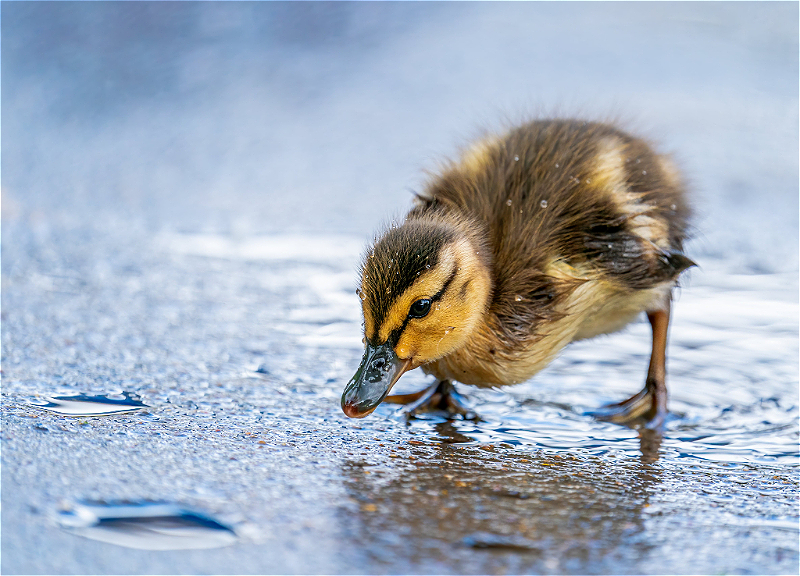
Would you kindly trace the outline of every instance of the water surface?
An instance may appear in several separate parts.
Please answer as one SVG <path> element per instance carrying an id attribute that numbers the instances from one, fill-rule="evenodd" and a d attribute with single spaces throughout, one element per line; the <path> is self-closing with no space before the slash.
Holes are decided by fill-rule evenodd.
<path id="1" fill-rule="evenodd" d="M 2 351 L 2 569 L 3 574 L 398 573 L 753 573 L 798 574 L 798 555 L 798 7 L 789 3 L 21 3 L 2 3 L 3 92 Z M 616 118 L 672 155 L 688 176 L 696 217 L 687 252 L 700 265 L 685 274 L 676 295 L 668 355 L 669 416 L 661 440 L 589 417 L 588 412 L 641 389 L 650 353 L 649 325 L 642 319 L 621 333 L 571 345 L 549 368 L 522 385 L 491 391 L 459 386 L 481 421 L 448 421 L 432 413 L 406 424 L 389 404 L 363 420 L 348 420 L 338 402 L 363 353 L 356 271 L 362 248 L 382 222 L 407 210 L 426 173 L 477 134 L 538 112 Z M 403 376 L 397 390 L 411 393 L 429 382 L 417 372 Z"/>
<path id="2" fill-rule="evenodd" d="M 628 572 L 751 572 L 764 565 L 776 572 L 791 571 L 798 562 L 797 306 L 792 278 L 785 274 L 726 274 L 723 263 L 710 261 L 685 281 L 676 304 L 669 351 L 670 415 L 661 441 L 652 445 L 635 430 L 594 420 L 587 411 L 638 390 L 645 374 L 650 331 L 645 319 L 617 335 L 568 347 L 558 360 L 528 383 L 498 391 L 460 387 L 481 421 L 447 420 L 432 412 L 406 424 L 394 405 L 382 405 L 366 419 L 349 420 L 340 412 L 339 396 L 361 356 L 359 301 L 354 290 L 358 242 L 356 237 L 305 235 L 306 243 L 342 247 L 336 257 L 296 259 L 292 236 L 250 237 L 245 256 L 235 241 L 208 235 L 202 242 L 173 234 L 154 239 L 147 253 L 147 270 L 92 284 L 91 306 L 102 305 L 116 327 L 135 322 L 141 333 L 123 356 L 108 358 L 102 370 L 149 406 L 145 412 L 75 419 L 47 413 L 27 402 L 60 367 L 79 362 L 85 348 L 87 292 L 28 299 L 29 304 L 56 317 L 69 313 L 75 342 L 50 355 L 50 375 L 31 361 L 48 341 L 26 347 L 10 346 L 27 332 L 10 314 L 7 339 L 15 374 L 4 381 L 5 457 L 19 465 L 5 468 L 4 484 L 25 486 L 30 499 L 5 504 L 9 514 L 28 514 L 31 530 L 59 506 L 59 499 L 179 501 L 212 513 L 238 534 L 236 560 L 193 557 L 213 571 L 226 571 L 230 561 L 242 570 L 374 572 L 378 571 L 473 572 L 611 573 Z M 124 547 L 198 548 L 221 544 L 214 534 L 199 545 L 177 545 L 174 535 L 163 544 L 164 518 L 143 526 L 126 522 L 124 531 L 91 525 L 81 535 Z M 58 385 L 88 390 L 81 398 L 100 397 L 96 372 Z M 400 390 L 413 391 L 430 380 L 412 372 L 401 379 Z M 37 280 L 16 275 L 9 301 Z M 69 490 L 54 488 L 49 478 L 68 478 Z M 60 537 L 47 530 L 33 539 L 71 537 L 74 527 Z M 203 358 L 200 363 L 175 365 L 175 358 Z M 158 284 L 158 297 L 140 287 L 145 282 Z M 114 305 L 121 294 L 129 300 L 125 308 Z M 208 331 L 199 340 L 196 326 Z"/>

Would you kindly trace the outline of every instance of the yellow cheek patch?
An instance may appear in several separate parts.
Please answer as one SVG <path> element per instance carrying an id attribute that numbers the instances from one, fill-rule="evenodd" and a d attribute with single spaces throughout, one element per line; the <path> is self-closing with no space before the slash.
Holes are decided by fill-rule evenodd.
<path id="1" fill-rule="evenodd" d="M 455 267 L 454 256 L 446 250 L 444 250 L 437 265 L 406 290 L 392 305 L 379 331 L 378 335 L 381 342 L 386 341 L 394 330 L 402 327 L 406 320 L 411 305 L 416 301 L 422 298 L 431 298 L 440 291 L 452 274 Z"/>
<path id="2" fill-rule="evenodd" d="M 431 316 L 416 321 L 412 320 L 405 329 L 395 350 L 400 358 L 407 358 L 413 355 L 418 360 L 426 361 L 432 357 L 438 357 L 452 348 L 452 338 L 462 334 L 456 334 L 458 324 L 463 323 L 464 311 L 459 309 L 451 309 L 445 302 L 431 312 Z"/>
<path id="3" fill-rule="evenodd" d="M 447 285 L 440 298 L 434 302 L 430 313 L 422 318 L 408 321 L 394 350 L 400 358 L 413 358 L 415 365 L 424 364 L 448 354 L 463 344 L 474 329 L 484 312 L 490 290 L 490 281 L 488 273 L 476 257 L 475 252 L 468 241 L 452 243 L 443 259 L 443 265 L 436 270 L 436 274 L 424 278 L 420 285 L 412 288 L 428 287 L 438 294 Z M 420 296 L 412 290 L 407 295 L 408 306 L 419 297 L 430 296 L 430 292 Z M 399 326 L 405 322 L 404 315 Z M 407 314 L 407 307 L 401 311 Z"/>

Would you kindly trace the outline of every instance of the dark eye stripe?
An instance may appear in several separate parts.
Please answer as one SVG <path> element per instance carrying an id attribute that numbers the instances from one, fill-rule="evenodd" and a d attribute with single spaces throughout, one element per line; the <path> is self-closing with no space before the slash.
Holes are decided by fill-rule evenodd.
<path id="1" fill-rule="evenodd" d="M 457 262 L 450 275 L 443 285 L 439 292 L 430 298 L 431 302 L 435 302 L 442 298 L 442 297 L 449 287 L 455 278 L 459 267 Z M 388 341 L 392 347 L 396 346 L 397 344 L 411 317 L 406 316 L 402 325 L 391 332 L 389 336 Z"/>
<path id="2" fill-rule="evenodd" d="M 471 280 L 468 280 L 464 282 L 460 288 L 459 292 L 459 296 L 462 300 L 466 299 L 468 289 L 471 282 Z"/>
<path id="3" fill-rule="evenodd" d="M 450 275 L 443 285 L 440 291 L 431 298 L 432 302 L 438 301 L 443 295 L 455 278 L 458 268 L 458 263 L 457 263 Z"/>

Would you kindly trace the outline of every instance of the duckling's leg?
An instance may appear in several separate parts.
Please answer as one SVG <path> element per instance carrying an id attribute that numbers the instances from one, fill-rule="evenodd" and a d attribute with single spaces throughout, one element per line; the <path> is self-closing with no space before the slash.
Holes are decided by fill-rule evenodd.
<path id="1" fill-rule="evenodd" d="M 442 380 L 436 382 L 429 387 L 416 393 L 400 395 L 391 395 L 386 397 L 384 402 L 400 404 L 405 404 L 402 413 L 407 417 L 412 417 L 419 411 L 439 410 L 444 411 L 451 415 L 460 415 L 467 419 L 476 419 L 476 414 L 465 406 L 461 396 L 449 380 Z"/>
<path id="2" fill-rule="evenodd" d="M 667 336 L 670 314 L 669 300 L 663 310 L 647 312 L 648 319 L 651 325 L 653 337 L 651 357 L 648 372 L 644 389 L 633 396 L 619 403 L 604 406 L 601 411 L 596 414 L 599 419 L 625 424 L 631 424 L 644 420 L 646 428 L 657 429 L 662 426 L 667 412 L 666 365 L 666 352 Z"/>
<path id="3" fill-rule="evenodd" d="M 670 314 L 670 305 L 668 300 L 665 309 L 652 312 L 648 312 L 648 319 L 652 328 L 653 337 L 651 357 L 647 375 L 645 389 L 652 393 L 651 408 L 647 415 L 648 421 L 647 428 L 659 429 L 663 423 L 667 413 L 666 362 L 666 352 L 668 329 Z"/>

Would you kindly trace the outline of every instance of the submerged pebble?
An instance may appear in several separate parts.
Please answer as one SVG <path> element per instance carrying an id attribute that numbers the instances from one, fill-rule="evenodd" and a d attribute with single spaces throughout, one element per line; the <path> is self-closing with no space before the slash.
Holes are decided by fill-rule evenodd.
<path id="1" fill-rule="evenodd" d="M 541 552 L 541 546 L 537 543 L 533 541 L 519 536 L 499 535 L 487 532 L 478 532 L 462 538 L 462 544 L 471 548 L 482 549 L 505 550 L 519 552 Z"/>

